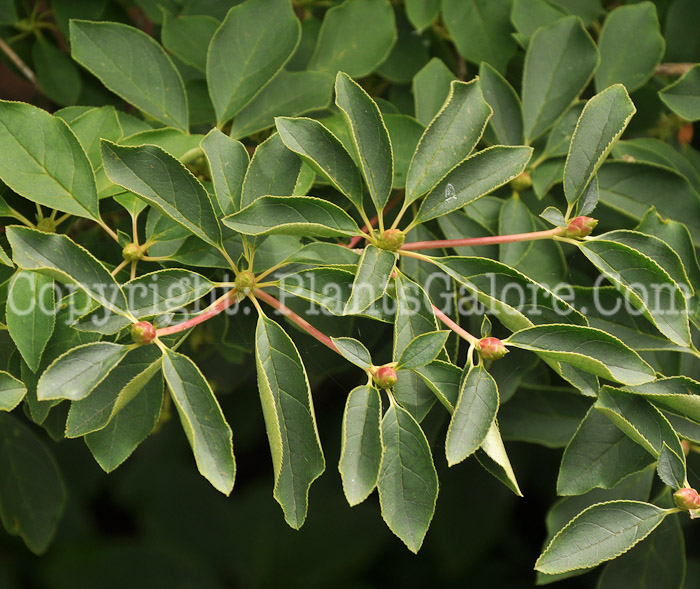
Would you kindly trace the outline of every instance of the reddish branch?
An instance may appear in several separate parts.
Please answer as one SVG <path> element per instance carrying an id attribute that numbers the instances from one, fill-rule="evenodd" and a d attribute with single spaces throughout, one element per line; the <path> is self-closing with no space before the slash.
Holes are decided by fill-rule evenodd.
<path id="1" fill-rule="evenodd" d="M 478 340 L 477 338 L 462 328 L 444 313 L 437 307 L 433 304 L 433 311 L 437 318 L 458 335 L 467 341 L 471 344 L 475 344 Z"/>
<path id="2" fill-rule="evenodd" d="M 157 329 L 156 336 L 164 336 L 184 331 L 197 325 L 217 315 L 236 302 L 237 298 L 237 293 L 234 288 L 222 296 L 202 313 L 183 322 L 165 328 Z"/>
<path id="3" fill-rule="evenodd" d="M 253 292 L 256 298 L 265 302 L 276 309 L 309 334 L 335 352 L 340 353 L 330 338 L 313 326 L 307 321 L 286 306 L 281 302 L 271 295 L 258 289 Z"/>
<path id="4" fill-rule="evenodd" d="M 447 240 L 436 240 L 407 243 L 402 246 L 399 250 L 410 251 L 444 248 L 500 244 L 525 241 L 530 241 L 544 239 L 548 239 L 554 236 L 562 234 L 562 228 L 555 228 L 553 229 L 535 232 L 506 235 L 500 235 L 483 237 Z"/>

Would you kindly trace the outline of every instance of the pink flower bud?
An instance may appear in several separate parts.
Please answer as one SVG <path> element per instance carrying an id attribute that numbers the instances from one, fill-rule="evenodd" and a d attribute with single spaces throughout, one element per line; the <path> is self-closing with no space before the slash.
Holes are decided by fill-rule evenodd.
<path id="1" fill-rule="evenodd" d="M 676 491 L 673 495 L 674 501 L 677 507 L 684 510 L 694 510 L 700 508 L 700 496 L 696 490 L 691 488 L 683 488 Z"/>
<path id="2" fill-rule="evenodd" d="M 373 377 L 374 383 L 381 389 L 391 389 L 397 382 L 398 378 L 395 369 L 389 366 L 381 366 L 374 372 Z"/>
<path id="3" fill-rule="evenodd" d="M 598 223 L 598 220 L 584 216 L 579 216 L 570 221 L 564 233 L 564 237 L 570 237 L 579 238 L 589 236 Z"/>
<path id="4" fill-rule="evenodd" d="M 500 339 L 493 337 L 487 337 L 478 341 L 475 347 L 482 358 L 486 360 L 497 360 L 503 358 L 508 352 L 507 348 Z"/>
<path id="5" fill-rule="evenodd" d="M 142 321 L 132 325 L 131 331 L 131 335 L 134 342 L 139 345 L 144 345 L 149 344 L 156 338 L 156 331 L 153 325 L 150 322 Z"/>

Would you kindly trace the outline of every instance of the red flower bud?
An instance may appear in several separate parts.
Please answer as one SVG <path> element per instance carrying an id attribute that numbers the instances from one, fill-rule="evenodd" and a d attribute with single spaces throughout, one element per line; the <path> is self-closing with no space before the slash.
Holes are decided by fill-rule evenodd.
<path id="1" fill-rule="evenodd" d="M 689 453 L 691 449 L 691 443 L 687 440 L 681 440 L 681 446 L 686 457 Z"/>
<path id="2" fill-rule="evenodd" d="M 125 261 L 132 262 L 140 260 L 143 256 L 143 249 L 134 243 L 129 243 L 123 248 L 122 253 L 123 258 Z"/>
<path id="3" fill-rule="evenodd" d="M 564 233 L 564 237 L 570 237 L 579 238 L 588 236 L 598 224 L 598 220 L 584 216 L 579 216 L 570 221 Z"/>
<path id="4" fill-rule="evenodd" d="M 374 372 L 373 377 L 374 383 L 381 389 L 391 389 L 397 382 L 398 378 L 395 369 L 389 366 L 381 366 Z"/>
<path id="5" fill-rule="evenodd" d="M 493 337 L 487 337 L 478 341 L 475 346 L 481 357 L 486 360 L 497 360 L 503 358 L 508 352 L 507 348 L 500 339 Z"/>
<path id="6" fill-rule="evenodd" d="M 674 501 L 677 507 L 684 510 L 694 510 L 700 508 L 700 496 L 697 491 L 691 488 L 683 488 L 676 491 L 673 495 Z"/>
<path id="7" fill-rule="evenodd" d="M 394 252 L 398 250 L 405 242 L 405 236 L 404 232 L 398 229 L 388 229 L 380 235 L 377 241 L 377 246 L 382 249 Z"/>
<path id="8" fill-rule="evenodd" d="M 156 338 L 156 331 L 153 325 L 150 322 L 142 321 L 132 325 L 131 331 L 131 335 L 134 342 L 139 345 L 144 345 L 149 344 Z"/>
<path id="9" fill-rule="evenodd" d="M 510 184 L 513 189 L 518 192 L 521 192 L 531 187 L 532 183 L 531 175 L 527 172 L 522 172 L 522 173 L 510 181 Z"/>

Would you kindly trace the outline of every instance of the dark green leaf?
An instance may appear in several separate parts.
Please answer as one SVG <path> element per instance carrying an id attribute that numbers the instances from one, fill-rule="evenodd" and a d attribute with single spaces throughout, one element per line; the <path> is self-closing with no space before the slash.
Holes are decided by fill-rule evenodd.
<path id="1" fill-rule="evenodd" d="M 700 65 L 695 65 L 684 74 L 680 79 L 666 87 L 661 91 L 659 95 L 662 101 L 674 112 L 683 118 L 690 121 L 700 120 Z"/>
<path id="2" fill-rule="evenodd" d="M 396 253 L 380 249 L 372 245 L 368 245 L 361 256 L 353 286 L 351 295 L 346 304 L 344 314 L 357 314 L 364 311 L 384 295 L 396 263 Z"/>
<path id="3" fill-rule="evenodd" d="M 207 54 L 210 41 L 220 24 L 218 20 L 209 16 L 203 15 L 186 16 L 182 15 L 175 17 L 172 13 L 161 6 L 163 17 L 161 36 L 163 46 L 180 60 L 202 72 L 206 72 Z"/>
<path id="4" fill-rule="evenodd" d="M 0 411 L 11 411 L 16 408 L 26 395 L 27 389 L 23 383 L 5 371 L 0 371 Z"/>
<path id="5" fill-rule="evenodd" d="M 489 373 L 482 366 L 470 367 L 461 386 L 459 396 L 448 429 L 445 445 L 446 455 L 449 467 L 461 462 L 477 450 L 483 443 L 495 419 L 499 403 L 499 398 L 497 385 Z"/>
<path id="6" fill-rule="evenodd" d="M 188 131 L 187 99 L 182 79 L 169 56 L 153 38 L 136 28 L 118 23 L 70 20 L 70 41 L 72 58 L 92 73 L 110 90 L 149 115 L 166 124 Z"/>
<path id="7" fill-rule="evenodd" d="M 308 503 L 308 493 L 311 483 L 325 470 L 325 462 L 318 435 L 308 379 L 300 357 L 293 342 L 278 324 L 261 314 L 256 331 L 256 362 L 259 388 L 275 473 L 274 497 L 282 507 L 288 524 L 296 530 L 302 526 L 306 518 Z"/>
<path id="8" fill-rule="evenodd" d="M 335 80 L 336 104 L 343 113 L 351 132 L 352 140 L 359 158 L 364 179 L 377 212 L 382 212 L 389 198 L 393 184 L 393 158 L 392 147 L 387 129 L 380 111 L 376 104 L 363 88 L 356 83 L 346 74 L 340 71 Z"/>
<path id="9" fill-rule="evenodd" d="M 219 125 L 228 121 L 252 100 L 293 55 L 301 35 L 301 27 L 288 0 L 251 0 L 232 8 L 212 38 L 209 47 L 207 61 L 207 83 Z"/>
<path id="10" fill-rule="evenodd" d="M 531 40 L 525 58 L 525 66 L 522 91 L 525 138 L 530 142 L 542 135 L 571 104 L 588 84 L 599 62 L 599 54 L 595 44 L 584 28 L 579 18 L 570 15 L 536 31 Z M 570 67 L 575 62 L 577 67 Z"/>
<path id="11" fill-rule="evenodd" d="M 490 120 L 490 124 L 499 142 L 506 145 L 521 145 L 523 141 L 523 116 L 522 105 L 516 92 L 503 76 L 486 62 L 481 62 L 479 70 L 479 76 L 481 88 L 486 102 L 492 107 L 493 115 Z"/>
<path id="12" fill-rule="evenodd" d="M 190 358 L 168 349 L 163 357 L 162 365 L 165 378 L 180 419 L 193 451 L 199 472 L 218 490 L 228 496 L 233 488 L 235 476 L 235 464 L 232 441 L 232 432 L 208 383 L 198 368 Z"/>
<path id="13" fill-rule="evenodd" d="M 200 142 L 209 164 L 214 190 L 220 209 L 225 216 L 233 213 L 240 208 L 242 188 L 249 161 L 248 153 L 241 143 L 226 136 L 217 129 L 212 129 Z"/>
<path id="14" fill-rule="evenodd" d="M 368 370 L 372 364 L 372 359 L 370 353 L 362 343 L 355 339 L 348 337 L 341 337 L 339 338 L 331 338 L 335 346 L 341 355 L 347 360 L 364 370 Z"/>
<path id="15" fill-rule="evenodd" d="M 190 171 L 179 161 L 161 148 L 151 145 L 145 145 L 138 147 L 126 147 L 102 140 L 102 152 L 105 170 L 111 180 L 126 189 L 137 194 L 161 212 L 181 225 L 206 242 L 216 247 L 221 244 L 221 230 L 207 191 Z"/>
<path id="16" fill-rule="evenodd" d="M 418 335 L 405 347 L 398 360 L 397 369 L 414 369 L 428 364 L 435 360 L 442 351 L 450 333 L 449 331 L 433 331 Z"/>
<path id="17" fill-rule="evenodd" d="M 664 442 L 658 459 L 657 470 L 660 479 L 668 486 L 675 490 L 688 486 L 685 457 L 683 453 L 679 454 L 673 450 Z"/>
<path id="18" fill-rule="evenodd" d="M 407 411 L 393 401 L 383 418 L 381 426 L 383 453 L 380 473 L 377 485 L 382 515 L 389 528 L 403 541 L 412 552 L 417 553 L 420 548 L 433 516 L 438 492 L 438 479 L 428 441 L 419 425 Z"/>
<path id="19" fill-rule="evenodd" d="M 440 58 L 434 57 L 417 73 L 412 82 L 412 86 L 416 119 L 424 125 L 428 125 L 439 112 L 450 93 L 451 82 L 456 78 Z"/>
<path id="20" fill-rule="evenodd" d="M 0 179 L 17 193 L 37 203 L 71 214 L 92 219 L 99 219 L 99 213 L 95 179 L 91 165 L 82 147 L 65 122 L 36 107 L 24 103 L 0 101 L 0 152 L 4 153 L 0 161 Z"/>
<path id="21" fill-rule="evenodd" d="M 51 543 L 66 503 L 66 493 L 57 464 L 37 436 L 17 419 L 11 416 L 0 414 L 0 516 L 8 533 L 21 536 L 28 548 L 37 554 L 43 554 Z"/>
<path id="22" fill-rule="evenodd" d="M 382 458 L 381 421 L 381 401 L 379 391 L 372 386 L 361 386 L 351 390 L 346 402 L 341 435 L 342 442 L 339 469 L 342 479 L 344 492 L 349 504 L 353 506 L 363 502 L 374 489 L 377 484 Z"/>

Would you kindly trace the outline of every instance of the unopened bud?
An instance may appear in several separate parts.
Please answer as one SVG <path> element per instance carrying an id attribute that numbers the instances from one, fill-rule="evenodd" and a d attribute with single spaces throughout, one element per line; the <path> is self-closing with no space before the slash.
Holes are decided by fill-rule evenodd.
<path id="1" fill-rule="evenodd" d="M 56 221 L 48 217 L 44 217 L 37 222 L 36 228 L 40 231 L 48 233 L 55 233 L 57 225 Z"/>
<path id="2" fill-rule="evenodd" d="M 510 185 L 515 191 L 520 192 L 524 191 L 532 186 L 532 180 L 531 175 L 527 172 L 522 172 L 522 173 L 510 181 Z"/>
<path id="3" fill-rule="evenodd" d="M 150 344 L 156 337 L 156 331 L 154 326 L 150 322 L 142 321 L 132 325 L 131 334 L 132 339 L 136 344 L 141 345 Z"/>
<path id="4" fill-rule="evenodd" d="M 565 230 L 564 235 L 566 237 L 580 238 L 589 236 L 598 223 L 599 220 L 584 216 L 580 216 L 571 220 Z"/>
<path id="5" fill-rule="evenodd" d="M 676 491 L 673 495 L 674 501 L 677 507 L 686 510 L 694 510 L 700 508 L 700 496 L 695 489 L 689 488 L 683 488 Z"/>
<path id="6" fill-rule="evenodd" d="M 487 337 L 480 340 L 476 343 L 476 349 L 482 358 L 486 360 L 497 360 L 503 358 L 508 352 L 507 348 L 500 339 L 493 337 Z"/>
<path id="7" fill-rule="evenodd" d="M 398 377 L 395 369 L 389 366 L 381 366 L 374 372 L 373 377 L 374 383 L 381 389 L 390 389 L 397 383 Z"/>
<path id="8" fill-rule="evenodd" d="M 388 229 L 381 234 L 378 239 L 377 244 L 380 249 L 382 249 L 394 252 L 398 250 L 405 242 L 405 236 L 404 232 L 398 229 Z"/>
<path id="9" fill-rule="evenodd" d="M 129 243 L 123 248 L 122 253 L 123 259 L 128 262 L 132 262 L 140 260 L 143 256 L 143 250 L 137 244 L 133 243 Z"/>
<path id="10" fill-rule="evenodd" d="M 690 453 L 691 447 L 691 443 L 687 440 L 681 440 L 681 446 L 683 451 L 686 457 Z"/>
<path id="11" fill-rule="evenodd" d="M 235 280 L 235 286 L 238 292 L 244 295 L 246 295 L 252 291 L 255 286 L 256 280 L 254 273 L 248 270 L 246 270 L 239 273 Z"/>

